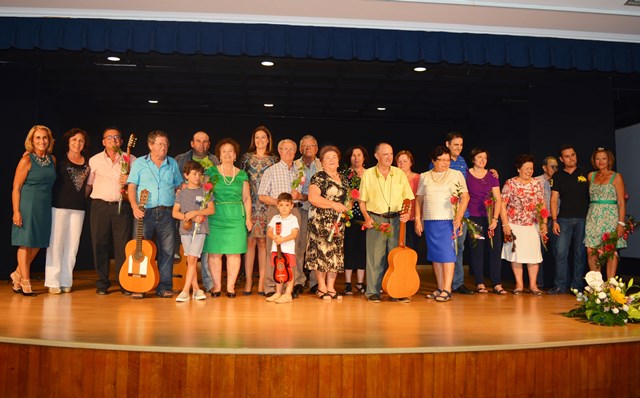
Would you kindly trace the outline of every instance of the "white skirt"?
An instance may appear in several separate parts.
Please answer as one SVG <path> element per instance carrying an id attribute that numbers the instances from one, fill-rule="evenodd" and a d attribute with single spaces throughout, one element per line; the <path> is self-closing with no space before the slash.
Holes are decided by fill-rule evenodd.
<path id="1" fill-rule="evenodd" d="M 515 244 L 515 250 L 511 251 L 515 242 L 508 242 L 503 244 L 501 258 L 511 262 L 526 264 L 538 264 L 542 262 L 541 243 L 537 225 L 523 226 L 509 223 L 512 233 L 516 235 Z"/>

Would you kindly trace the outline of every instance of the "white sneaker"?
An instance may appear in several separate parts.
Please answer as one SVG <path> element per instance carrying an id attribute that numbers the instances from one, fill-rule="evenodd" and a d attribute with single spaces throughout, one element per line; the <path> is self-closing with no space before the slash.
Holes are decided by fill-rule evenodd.
<path id="1" fill-rule="evenodd" d="M 190 298 L 189 294 L 183 291 L 178 295 L 177 299 L 176 297 L 176 302 L 186 302 L 190 300 Z"/>
<path id="2" fill-rule="evenodd" d="M 204 291 L 199 289 L 198 291 L 193 294 L 193 298 L 196 300 L 204 300 L 206 299 L 206 295 Z"/>
<path id="3" fill-rule="evenodd" d="M 291 294 L 283 294 L 285 295 L 281 295 L 275 302 L 279 304 L 282 303 L 290 303 L 294 300 L 293 299 Z"/>
<path id="4" fill-rule="evenodd" d="M 49 291 L 50 294 L 60 294 L 62 292 L 60 288 L 58 287 L 50 287 L 48 291 Z"/>
<path id="5" fill-rule="evenodd" d="M 271 296 L 267 298 L 266 299 L 267 302 L 274 302 L 282 296 L 282 294 L 276 292 Z"/>

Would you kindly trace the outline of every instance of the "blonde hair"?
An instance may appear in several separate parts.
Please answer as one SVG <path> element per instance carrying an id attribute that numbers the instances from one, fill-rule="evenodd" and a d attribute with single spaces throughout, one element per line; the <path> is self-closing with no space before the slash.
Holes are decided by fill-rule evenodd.
<path id="1" fill-rule="evenodd" d="M 26 151 L 33 153 L 34 151 L 33 141 L 33 137 L 36 131 L 41 130 L 46 132 L 49 140 L 48 145 L 46 150 L 46 154 L 52 154 L 55 141 L 52 134 L 51 130 L 47 127 L 43 125 L 34 125 L 30 130 L 25 140 L 25 147 Z"/>

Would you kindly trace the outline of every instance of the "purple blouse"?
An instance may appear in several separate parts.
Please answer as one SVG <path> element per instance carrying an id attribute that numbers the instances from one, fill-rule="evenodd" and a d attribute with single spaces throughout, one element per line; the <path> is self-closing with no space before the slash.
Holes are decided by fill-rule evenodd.
<path id="1" fill-rule="evenodd" d="M 494 177 L 492 173 L 488 171 L 484 177 L 480 179 L 476 178 L 469 172 L 466 176 L 466 182 L 470 197 L 468 208 L 469 214 L 474 217 L 487 217 L 487 211 L 484 205 L 484 201 L 489 197 L 493 187 L 500 187 L 498 178 Z"/>

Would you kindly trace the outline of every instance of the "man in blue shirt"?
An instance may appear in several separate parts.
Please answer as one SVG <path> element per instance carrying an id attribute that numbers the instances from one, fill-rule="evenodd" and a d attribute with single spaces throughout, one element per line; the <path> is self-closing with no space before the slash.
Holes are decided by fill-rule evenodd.
<path id="1" fill-rule="evenodd" d="M 137 223 L 143 220 L 143 239 L 150 240 L 156 235 L 157 259 L 160 281 L 156 289 L 156 295 L 163 298 L 172 298 L 172 284 L 173 262 L 176 229 L 172 211 L 175 200 L 175 191 L 183 183 L 183 178 L 176 161 L 172 158 L 167 156 L 169 145 L 169 140 L 166 133 L 158 129 L 149 133 L 147 141 L 150 151 L 148 155 L 138 158 L 133 164 L 127 182 L 129 200 L 131 204 L 135 221 L 134 229 L 138 228 Z M 148 201 L 142 210 L 139 205 L 140 194 L 145 188 L 148 192 Z M 133 293 L 132 298 L 143 298 L 145 293 Z"/>

